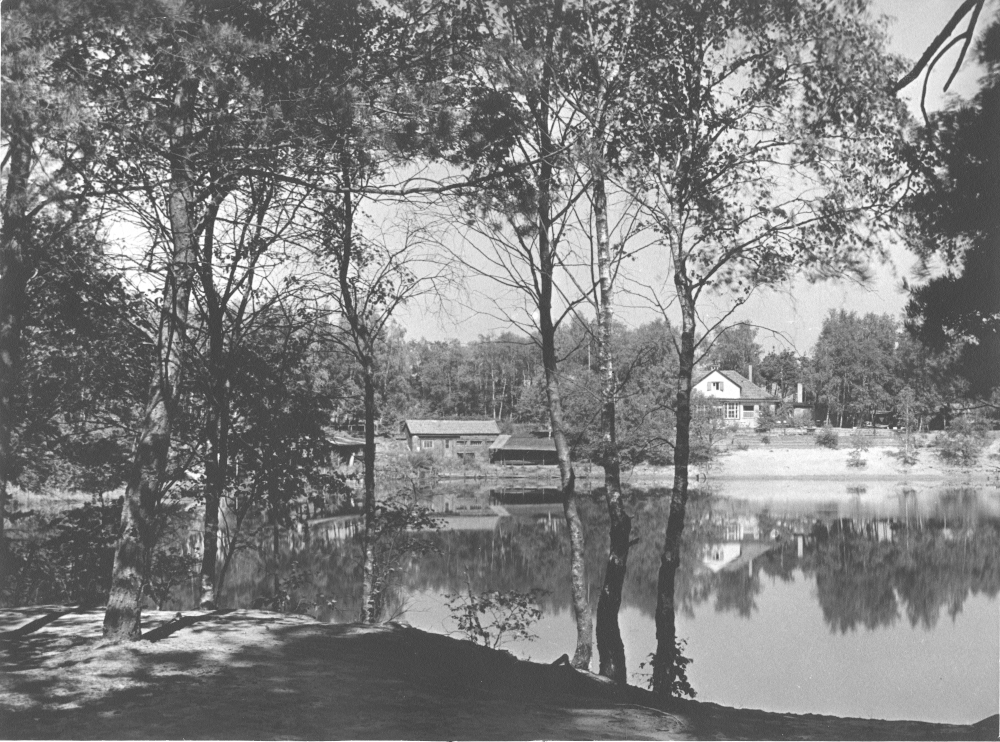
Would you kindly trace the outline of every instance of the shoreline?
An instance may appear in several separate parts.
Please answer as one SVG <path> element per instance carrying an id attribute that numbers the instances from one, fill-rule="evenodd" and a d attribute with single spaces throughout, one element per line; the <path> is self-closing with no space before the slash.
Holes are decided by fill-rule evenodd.
<path id="1" fill-rule="evenodd" d="M 351 624 L 323 624 L 310 618 L 258 611 L 234 611 L 223 615 L 188 612 L 186 624 L 159 640 L 113 646 L 100 638 L 100 610 L 64 616 L 20 640 L 5 640 L 0 651 L 0 723 L 4 738 L 185 738 L 472 739 L 712 739 L 995 739 L 1000 721 L 996 715 L 968 725 L 778 713 L 693 701 L 664 700 L 639 687 L 614 685 L 604 678 L 562 666 L 533 663 L 465 641 L 396 624 L 367 627 Z M 0 611 L 0 631 L 14 629 L 44 612 L 43 608 Z M 144 613 L 145 629 L 166 626 L 174 614 L 154 611 Z"/>

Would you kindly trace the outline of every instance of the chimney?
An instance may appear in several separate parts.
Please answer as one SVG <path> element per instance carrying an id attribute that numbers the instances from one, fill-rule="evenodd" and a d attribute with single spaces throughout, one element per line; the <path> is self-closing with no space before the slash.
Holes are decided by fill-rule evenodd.
<path id="1" fill-rule="evenodd" d="M 796 403 L 800 404 L 804 404 L 804 388 L 803 383 L 799 382 L 796 388 Z"/>
<path id="2" fill-rule="evenodd" d="M 748 364 L 748 372 L 747 377 L 749 382 L 753 383 L 753 367 L 751 363 L 749 366 Z"/>

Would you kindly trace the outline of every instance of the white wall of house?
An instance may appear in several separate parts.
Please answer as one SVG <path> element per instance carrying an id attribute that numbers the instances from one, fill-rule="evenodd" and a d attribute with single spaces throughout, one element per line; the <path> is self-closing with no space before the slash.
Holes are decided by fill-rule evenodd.
<path id="1" fill-rule="evenodd" d="M 723 399 L 736 399 L 740 397 L 740 387 L 717 371 L 712 371 L 708 376 L 697 385 L 696 390 L 709 397 L 713 397 Z"/>

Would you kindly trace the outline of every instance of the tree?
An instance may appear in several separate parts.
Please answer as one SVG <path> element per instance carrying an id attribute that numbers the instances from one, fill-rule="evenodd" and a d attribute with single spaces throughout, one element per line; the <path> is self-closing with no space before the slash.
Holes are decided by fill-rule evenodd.
<path id="1" fill-rule="evenodd" d="M 161 266 L 162 291 L 157 329 L 156 372 L 149 388 L 143 424 L 138 432 L 126 494 L 111 590 L 105 620 L 105 635 L 113 641 L 136 640 L 140 635 L 142 594 L 156 533 L 151 524 L 168 479 L 172 428 L 178 413 L 177 391 L 183 380 L 192 283 L 197 273 L 201 239 L 222 201 L 231 192 L 240 173 L 274 161 L 272 107 L 261 105 L 264 92 L 253 71 L 269 68 L 271 48 L 266 37 L 273 28 L 272 18 L 250 2 L 236 5 L 205 7 L 189 3 L 155 15 L 149 25 L 115 29 L 92 40 L 80 62 L 93 95 L 102 101 L 101 141 L 104 152 L 95 180 L 124 196 L 117 203 L 147 228 L 153 242 L 148 264 Z"/>
<path id="2" fill-rule="evenodd" d="M 907 306 L 908 328 L 922 343 L 939 352 L 951 346 L 961 348 L 961 373 L 970 383 L 972 393 L 985 397 L 1000 386 L 1000 295 L 995 288 L 1000 282 L 1000 217 L 995 206 L 1000 195 L 1000 147 L 995 134 L 1000 123 L 1000 22 L 994 21 L 988 28 L 976 52 L 987 70 L 980 90 L 971 101 L 957 102 L 933 116 L 919 132 L 910 158 L 918 187 L 907 202 L 909 247 L 922 259 L 921 279 L 928 277 L 931 262 L 938 259 L 945 264 L 945 272 L 911 288 L 911 298 Z"/>
<path id="3" fill-rule="evenodd" d="M 796 274 L 815 278 L 864 273 L 866 260 L 882 251 L 875 237 L 891 204 L 897 165 L 891 141 L 902 114 L 901 106 L 875 93 L 887 89 L 898 72 L 899 63 L 885 56 L 883 35 L 867 16 L 864 3 L 838 4 L 805 0 L 777 5 L 752 2 L 679 2 L 643 5 L 642 28 L 633 52 L 634 83 L 643 91 L 631 110 L 625 139 L 634 161 L 629 188 L 642 202 L 659 237 L 672 274 L 674 294 L 681 317 L 676 402 L 675 475 L 659 575 L 653 684 L 656 692 L 670 693 L 676 666 L 675 576 L 679 562 L 687 501 L 690 446 L 692 373 L 697 349 L 698 302 L 709 291 L 731 297 L 734 310 L 756 289 L 777 284 Z"/>
<path id="4" fill-rule="evenodd" d="M 803 361 L 791 350 L 784 350 L 779 353 L 775 352 L 768 353 L 759 363 L 759 374 L 755 374 L 755 381 L 758 376 L 761 381 L 776 388 L 778 397 L 785 398 L 796 389 L 796 385 L 803 381 Z"/>
<path id="5" fill-rule="evenodd" d="M 12 472 L 23 485 L 37 490 L 49 484 L 99 495 L 118 488 L 124 482 L 132 429 L 136 423 L 151 365 L 148 318 L 149 308 L 139 295 L 127 287 L 119 273 L 104 263 L 103 242 L 92 224 L 74 219 L 54 219 L 40 215 L 25 244 L 33 258 L 35 274 L 28 282 L 23 326 L 25 349 L 14 397 L 17 416 L 13 425 Z"/>
<path id="6" fill-rule="evenodd" d="M 3 185 L 0 234 L 0 572 L 7 551 L 4 526 L 8 482 L 12 477 L 15 457 L 10 435 L 18 417 L 12 403 L 20 372 L 23 332 L 29 280 L 40 256 L 29 249 L 32 235 L 37 233 L 36 219 L 61 207 L 64 213 L 74 214 L 81 205 L 78 174 L 86 168 L 94 154 L 90 134 L 94 117 L 76 73 L 79 40 L 104 28 L 110 17 L 119 16 L 126 23 L 140 15 L 133 6 L 111 9 L 100 3 L 69 0 L 35 2 L 28 0 L 4 5 L 2 40 L 3 80 L 2 140 L 4 151 L 0 180 Z"/>
<path id="7" fill-rule="evenodd" d="M 860 317 L 855 312 L 831 311 L 824 322 L 812 356 L 813 385 L 819 402 L 827 407 L 827 417 L 836 416 L 838 426 L 864 421 L 874 422 L 875 411 L 889 409 L 899 386 L 897 367 L 898 326 L 890 316 L 870 314 Z"/>
<path id="8" fill-rule="evenodd" d="M 557 452 L 564 512 L 570 536 L 572 595 L 577 634 L 572 666 L 586 668 L 592 656 L 592 622 L 587 594 L 584 532 L 578 509 L 556 342 L 558 327 L 586 297 L 571 289 L 574 259 L 566 232 L 573 206 L 585 193 L 570 154 L 579 137 L 580 116 L 570 111 L 560 83 L 570 66 L 573 25 L 581 20 L 572 8 L 557 0 L 534 0 L 528 3 L 505 3 L 484 20 L 486 38 L 467 81 L 469 112 L 462 131 L 465 144 L 461 159 L 471 166 L 473 177 L 484 183 L 466 202 L 466 225 L 478 238 L 466 242 L 477 254 L 465 264 L 523 300 L 540 343 L 548 416 Z"/>
<path id="9" fill-rule="evenodd" d="M 716 332 L 703 362 L 710 367 L 726 370 L 733 370 L 745 375 L 751 372 L 747 369 L 760 366 L 762 348 L 756 341 L 757 329 L 749 324 L 739 323 Z"/>
<path id="10" fill-rule="evenodd" d="M 420 262 L 429 263 L 418 254 L 424 239 L 420 232 L 404 229 L 401 235 L 382 234 L 385 241 L 368 240 L 355 224 L 355 215 L 362 196 L 347 190 L 342 202 L 330 204 L 325 215 L 322 254 L 328 261 L 336 286 L 330 297 L 343 318 L 343 326 L 328 336 L 328 340 L 347 352 L 360 367 L 360 383 L 364 397 L 365 443 L 363 452 L 364 468 L 364 516 L 365 520 L 362 595 L 360 621 L 366 623 L 377 621 L 375 573 L 375 543 L 378 514 L 376 501 L 375 454 L 375 423 L 377 415 L 376 380 L 389 322 L 396 310 L 404 303 L 434 289 L 437 274 L 418 274 L 415 270 Z M 344 180 L 351 178 L 352 173 L 347 172 Z"/>

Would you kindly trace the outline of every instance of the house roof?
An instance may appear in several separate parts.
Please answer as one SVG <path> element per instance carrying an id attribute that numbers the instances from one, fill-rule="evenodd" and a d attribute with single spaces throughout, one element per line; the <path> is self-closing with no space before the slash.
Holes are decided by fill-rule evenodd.
<path id="1" fill-rule="evenodd" d="M 441 436 L 484 435 L 499 435 L 499 428 L 494 420 L 405 420 L 405 426 L 411 435 L 426 436 L 436 435 Z"/>
<path id="2" fill-rule="evenodd" d="M 542 438 L 531 436 L 518 436 L 502 435 L 489 447 L 490 450 L 519 451 L 547 451 L 556 452 L 555 440 L 551 438 Z"/>
<path id="3" fill-rule="evenodd" d="M 715 369 L 703 375 L 694 385 L 698 385 L 713 373 L 718 373 L 740 388 L 740 399 L 767 400 L 777 400 L 778 398 L 770 394 L 764 389 L 758 386 L 739 373 L 731 370 Z"/>

